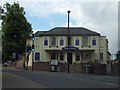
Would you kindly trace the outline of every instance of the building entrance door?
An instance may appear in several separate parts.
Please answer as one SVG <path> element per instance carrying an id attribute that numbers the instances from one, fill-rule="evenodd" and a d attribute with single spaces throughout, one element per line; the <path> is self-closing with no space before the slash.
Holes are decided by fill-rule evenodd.
<path id="1" fill-rule="evenodd" d="M 67 53 L 67 63 L 72 64 L 72 53 Z"/>
<path id="2" fill-rule="evenodd" d="M 52 52 L 51 55 L 51 60 L 58 60 L 58 56 L 56 52 Z"/>

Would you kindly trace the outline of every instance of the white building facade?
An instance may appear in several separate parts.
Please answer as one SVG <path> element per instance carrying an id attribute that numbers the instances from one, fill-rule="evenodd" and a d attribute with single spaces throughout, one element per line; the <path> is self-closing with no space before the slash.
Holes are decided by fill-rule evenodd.
<path id="1" fill-rule="evenodd" d="M 35 47 L 34 56 L 34 62 L 49 62 L 52 60 L 58 60 L 58 62 L 64 63 L 68 63 L 68 59 L 69 60 L 69 64 L 82 63 L 86 64 L 91 62 L 95 62 L 103 64 L 107 64 L 107 63 L 110 58 L 110 54 L 108 50 L 108 41 L 106 38 L 106 36 L 102 36 L 98 33 L 87 29 L 82 27 L 70 27 L 70 44 L 71 50 L 69 50 L 69 51 L 65 49 L 68 45 L 68 28 L 66 27 L 57 27 L 47 31 L 38 31 L 35 35 L 35 39 L 34 43 Z M 32 51 L 29 55 L 29 59 L 28 64 L 30 66 L 32 66 Z M 32 45 L 32 41 L 30 40 L 28 40 L 26 44 L 28 45 Z"/>

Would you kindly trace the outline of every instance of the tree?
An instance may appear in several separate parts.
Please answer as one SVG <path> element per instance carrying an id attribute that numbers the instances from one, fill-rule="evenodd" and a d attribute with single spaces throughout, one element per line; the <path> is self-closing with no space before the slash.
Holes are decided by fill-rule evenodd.
<path id="1" fill-rule="evenodd" d="M 32 28 L 30 23 L 27 20 L 25 16 L 25 12 L 23 7 L 20 7 L 18 2 L 16 3 L 15 1 L 14 4 L 10 4 L 8 3 L 4 4 L 4 8 L 6 9 L 6 12 L 4 12 L 4 16 L 2 18 L 2 30 L 3 34 L 2 45 L 3 47 L 2 48 L 3 52 L 2 50 L 3 59 L 2 57 L 3 61 L 5 61 L 11 59 L 12 53 L 14 52 L 18 54 L 21 54 L 25 52 L 26 42 L 26 40 L 32 32 Z"/>

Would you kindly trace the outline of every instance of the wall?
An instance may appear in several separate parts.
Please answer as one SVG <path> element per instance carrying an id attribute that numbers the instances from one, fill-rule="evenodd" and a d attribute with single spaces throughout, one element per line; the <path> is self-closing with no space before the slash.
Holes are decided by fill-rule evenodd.
<path id="1" fill-rule="evenodd" d="M 111 70 L 111 74 L 114 75 L 118 75 L 116 76 L 120 75 L 120 63 L 112 63 Z"/>
<path id="2" fill-rule="evenodd" d="M 108 60 L 107 56 L 108 58 L 108 53 L 107 49 L 108 51 L 107 47 L 107 43 L 108 44 L 106 40 L 106 36 L 101 36 L 100 39 L 100 53 L 103 53 L 103 59 L 102 63 L 108 64 L 107 63 L 107 58 Z"/>

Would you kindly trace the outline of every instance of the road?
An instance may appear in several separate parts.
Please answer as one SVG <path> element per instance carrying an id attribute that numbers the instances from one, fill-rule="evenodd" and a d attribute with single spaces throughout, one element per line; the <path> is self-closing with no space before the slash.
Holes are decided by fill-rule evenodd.
<path id="1" fill-rule="evenodd" d="M 3 70 L 2 84 L 3 88 L 118 88 L 118 77 L 112 76 L 106 76 L 96 75 L 80 74 L 71 73 L 69 74 L 65 73 L 53 72 L 34 71 L 33 72 L 31 71 L 22 70 L 6 67 L 4 67 Z"/>

